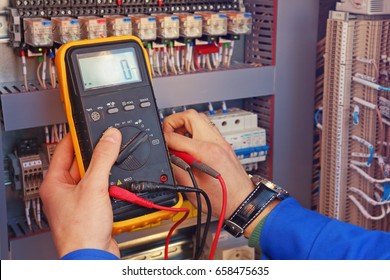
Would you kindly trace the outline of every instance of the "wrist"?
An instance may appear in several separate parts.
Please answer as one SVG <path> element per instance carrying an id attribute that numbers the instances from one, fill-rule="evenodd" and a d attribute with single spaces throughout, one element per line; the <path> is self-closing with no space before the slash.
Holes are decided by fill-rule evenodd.
<path id="1" fill-rule="evenodd" d="M 253 230 L 255 225 L 260 221 L 277 205 L 279 201 L 283 200 L 289 196 L 287 191 L 262 177 L 258 176 L 253 176 L 251 181 L 255 184 L 255 188 L 245 199 L 225 222 L 225 230 L 227 231 L 235 237 L 239 237 L 247 231 L 246 236 L 250 235 Z"/>
<path id="2" fill-rule="evenodd" d="M 259 215 L 256 219 L 251 222 L 245 230 L 244 232 L 244 236 L 248 239 L 251 235 L 253 231 L 260 222 L 261 221 L 270 214 L 273 209 L 282 201 L 280 200 L 273 200 Z"/>

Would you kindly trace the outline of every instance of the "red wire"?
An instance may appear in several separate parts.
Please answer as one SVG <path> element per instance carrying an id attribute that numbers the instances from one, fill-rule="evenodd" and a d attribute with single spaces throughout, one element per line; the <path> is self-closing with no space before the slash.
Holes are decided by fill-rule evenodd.
<path id="1" fill-rule="evenodd" d="M 221 185 L 222 191 L 222 207 L 217 227 L 211 249 L 210 248 L 209 260 L 213 260 L 214 258 L 215 251 L 217 246 L 220 234 L 221 231 L 224 224 L 225 214 L 226 214 L 227 200 L 227 192 L 226 185 L 221 175 L 217 176 L 217 178 L 219 181 Z"/>
<path id="2" fill-rule="evenodd" d="M 167 236 L 165 244 L 164 257 L 165 260 L 168 260 L 168 249 L 171 237 L 175 229 L 188 217 L 189 213 L 189 208 L 174 208 L 157 205 L 150 201 L 142 198 L 131 192 L 125 189 L 121 188 L 117 186 L 111 186 L 109 189 L 109 193 L 111 197 L 122 200 L 142 206 L 148 208 L 153 208 L 153 209 L 169 211 L 174 212 L 185 212 L 184 216 L 172 226 Z"/>
<path id="3" fill-rule="evenodd" d="M 175 229 L 185 220 L 186 220 L 189 214 L 189 209 L 186 209 L 184 216 L 172 226 L 167 236 L 165 244 L 164 255 L 164 259 L 167 260 L 168 260 L 168 250 L 171 237 Z M 179 208 L 172 208 L 175 209 L 181 209 Z"/>

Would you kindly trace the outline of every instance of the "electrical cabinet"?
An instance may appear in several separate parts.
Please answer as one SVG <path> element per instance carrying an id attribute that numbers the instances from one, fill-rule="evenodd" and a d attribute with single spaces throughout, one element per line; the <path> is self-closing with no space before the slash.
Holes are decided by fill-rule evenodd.
<path id="1" fill-rule="evenodd" d="M 253 33 L 237 41 L 234 47 L 235 54 L 232 60 L 241 62 L 228 69 L 219 71 L 205 71 L 181 75 L 173 75 L 154 78 L 154 86 L 158 107 L 163 110 L 184 106 L 192 106 L 203 109 L 200 104 L 225 100 L 229 104 L 234 104 L 258 114 L 259 123 L 267 130 L 267 140 L 271 148 L 268 157 L 268 161 L 259 168 L 259 172 L 271 178 L 278 184 L 283 186 L 306 207 L 310 206 L 312 136 L 313 132 L 312 120 L 313 114 L 317 24 L 319 0 L 299 0 L 295 1 L 283 0 L 247 0 L 235 1 L 253 15 Z M 0 0 L 0 88 L 1 106 L 0 143 L 1 147 L 0 178 L 0 259 L 50 259 L 56 256 L 48 225 L 44 224 L 42 230 L 29 234 L 15 233 L 15 231 L 23 232 L 23 227 L 18 221 L 23 215 L 23 205 L 15 192 L 11 189 L 8 161 L 7 157 L 18 140 L 34 136 L 40 138 L 44 138 L 43 127 L 66 122 L 61 103 L 58 89 L 43 89 L 35 80 L 35 76 L 28 77 L 32 91 L 24 92 L 22 78 L 22 62 L 9 45 L 6 7 L 10 6 L 9 0 Z M 160 233 L 166 229 L 162 226 L 146 230 L 122 234 L 116 238 L 122 249 L 129 247 L 144 236 Z M 28 73 L 35 73 L 36 64 L 29 62 Z M 54 13 L 59 11 L 59 7 L 51 7 L 45 11 Z M 110 7 L 106 6 L 96 13 L 113 11 Z M 183 227 L 190 225 L 190 220 Z M 168 7 L 174 8 L 174 3 Z M 137 11 L 127 11 L 131 14 Z"/>

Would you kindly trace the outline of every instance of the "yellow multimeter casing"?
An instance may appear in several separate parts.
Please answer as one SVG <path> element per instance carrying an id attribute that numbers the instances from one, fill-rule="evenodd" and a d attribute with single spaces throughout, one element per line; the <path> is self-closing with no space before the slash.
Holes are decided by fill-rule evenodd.
<path id="1" fill-rule="evenodd" d="M 118 128 L 122 134 L 122 143 L 118 158 L 111 170 L 108 184 L 121 186 L 122 184 L 137 181 L 149 181 L 161 183 L 174 184 L 174 178 L 163 135 L 153 90 L 149 60 L 147 53 L 140 40 L 133 36 L 120 36 L 99 39 L 75 41 L 62 45 L 56 55 L 56 66 L 61 95 L 75 151 L 76 159 L 81 177 L 85 174 L 92 156 L 92 152 L 105 130 L 110 127 Z M 146 209 L 133 204 L 112 199 L 114 217 L 113 234 L 129 231 L 168 219 L 175 215 L 175 212 Z M 169 207 L 180 207 L 183 202 L 182 194 L 169 192 L 142 193 L 140 196 L 157 204 Z"/>

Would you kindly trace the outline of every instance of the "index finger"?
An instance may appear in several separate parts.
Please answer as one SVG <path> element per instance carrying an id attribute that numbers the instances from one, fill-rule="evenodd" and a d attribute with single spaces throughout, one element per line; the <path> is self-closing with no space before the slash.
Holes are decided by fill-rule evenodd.
<path id="1" fill-rule="evenodd" d="M 210 127 L 208 118 L 204 116 L 204 117 L 193 109 L 190 109 L 183 112 L 177 113 L 169 116 L 164 119 L 163 128 L 164 132 L 167 133 L 177 132 L 179 130 L 185 128 L 186 131 L 190 133 L 193 137 L 195 139 L 218 143 L 221 143 L 221 141 L 224 141 L 218 130 L 214 127 Z"/>
<path id="2" fill-rule="evenodd" d="M 74 150 L 70 134 L 67 134 L 60 142 L 56 147 L 54 154 L 49 166 L 48 175 L 55 176 L 64 174 L 64 172 L 69 172 L 72 166 L 74 158 Z"/>

